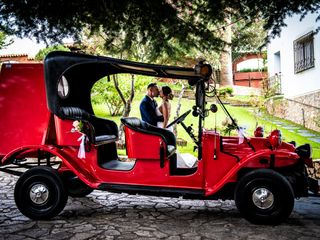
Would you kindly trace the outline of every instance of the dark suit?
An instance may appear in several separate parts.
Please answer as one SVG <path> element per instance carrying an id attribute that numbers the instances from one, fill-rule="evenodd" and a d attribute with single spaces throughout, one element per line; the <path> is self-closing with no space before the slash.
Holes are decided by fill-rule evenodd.
<path id="1" fill-rule="evenodd" d="M 157 105 L 156 102 L 151 100 L 151 98 L 146 95 L 142 100 L 140 104 L 140 111 L 142 120 L 152 125 L 157 126 L 157 122 L 163 122 L 164 120 L 163 116 L 157 116 L 156 113 L 156 109 Z"/>

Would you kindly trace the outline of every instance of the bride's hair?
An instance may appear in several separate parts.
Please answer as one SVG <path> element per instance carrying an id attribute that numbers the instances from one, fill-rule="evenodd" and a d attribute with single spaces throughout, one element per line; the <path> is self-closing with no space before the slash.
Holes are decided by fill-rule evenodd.
<path id="1" fill-rule="evenodd" d="M 161 88 L 164 96 L 168 97 L 169 100 L 172 100 L 174 96 L 173 97 L 172 89 L 168 86 L 164 86 Z"/>

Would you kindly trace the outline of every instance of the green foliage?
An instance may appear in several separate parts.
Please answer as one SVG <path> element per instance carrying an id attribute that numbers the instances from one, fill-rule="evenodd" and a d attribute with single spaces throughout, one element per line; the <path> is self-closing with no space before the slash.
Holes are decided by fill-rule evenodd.
<path id="1" fill-rule="evenodd" d="M 252 21 L 241 20 L 237 22 L 232 26 L 233 33 L 232 41 L 233 49 L 233 56 L 235 59 L 238 55 L 234 53 L 253 52 L 260 52 L 265 43 L 265 40 L 267 36 L 267 32 L 264 28 L 265 22 L 262 18 L 257 17 Z"/>
<path id="2" fill-rule="evenodd" d="M 222 131 L 224 135 L 226 135 L 230 136 L 232 131 L 237 130 L 237 118 L 236 120 L 235 118 L 233 123 L 231 119 L 227 117 L 222 123 L 223 128 Z"/>
<path id="3" fill-rule="evenodd" d="M 86 53 L 96 55 L 111 55 L 121 59 L 144 62 L 148 62 L 169 65 L 190 66 L 194 66 L 196 63 L 196 56 L 202 56 L 213 65 L 217 65 L 218 59 L 218 54 L 214 52 L 205 51 L 201 52 L 193 47 L 187 48 L 181 47 L 177 41 L 172 43 L 174 50 L 170 51 L 170 55 L 167 51 L 154 52 L 151 43 L 141 44 L 134 44 L 126 48 L 122 45 L 124 40 L 125 34 L 120 34 L 116 40 L 111 44 L 105 42 L 107 35 L 101 29 L 99 32 L 91 33 L 86 28 L 83 32 L 83 36 L 82 41 L 84 47 L 83 49 Z"/>
<path id="4" fill-rule="evenodd" d="M 256 107 L 260 110 L 264 109 L 265 107 L 264 102 L 264 98 L 263 98 L 260 96 L 252 95 L 251 97 L 250 95 L 249 102 L 250 106 Z"/>
<path id="5" fill-rule="evenodd" d="M 35 59 L 38 61 L 40 61 L 44 60 L 44 59 L 48 53 L 52 52 L 53 51 L 70 51 L 69 48 L 67 48 L 62 45 L 53 45 L 55 46 L 51 46 L 40 50 L 39 51 L 35 56 Z"/>
<path id="6" fill-rule="evenodd" d="M 102 104 L 106 104 L 108 111 L 111 116 L 117 116 L 122 115 L 124 104 L 118 93 L 116 89 L 112 77 L 115 77 L 110 75 L 110 80 L 106 77 L 97 82 L 93 87 L 91 93 L 91 100 L 93 104 L 97 105 Z M 132 76 L 127 74 L 121 74 L 123 75 L 118 75 L 119 87 L 126 100 L 128 99 L 131 93 L 131 84 Z M 140 76 L 134 76 L 137 78 L 135 82 L 135 91 L 140 91 L 150 83 L 148 78 Z"/>
<path id="7" fill-rule="evenodd" d="M 233 88 L 231 87 L 222 87 L 218 89 L 217 90 L 217 94 L 220 98 L 221 97 L 225 98 L 227 96 L 231 96 L 233 93 Z"/>
<path id="8" fill-rule="evenodd" d="M 93 1 L 89 0 L 77 1 L 50 0 L 44 1 L 22 1 L 2 0 L 0 6 L 1 31 L 28 37 L 32 36 L 45 41 L 59 42 L 66 37 L 78 40 L 82 38 L 82 30 L 86 27 L 91 34 L 103 32 L 105 47 L 109 50 L 120 53 L 126 50 L 128 54 L 136 48 L 142 46 L 146 47 L 145 54 L 150 55 L 150 59 L 160 55 L 170 57 L 174 56 L 177 52 L 183 54 L 192 49 L 196 49 L 202 53 L 223 49 L 224 43 L 221 39 L 221 34 L 224 30 L 226 17 L 231 16 L 232 23 L 239 26 L 244 31 L 238 31 L 239 35 L 235 36 L 234 42 L 239 42 L 237 50 L 243 50 L 250 49 L 245 42 L 248 36 L 260 32 L 255 29 L 245 33 L 245 28 L 251 24 L 257 23 L 257 19 L 264 19 L 261 30 L 271 30 L 271 37 L 278 34 L 283 26 L 285 17 L 294 13 L 305 14 L 309 11 L 316 12 L 320 6 L 319 1 L 286 0 L 282 1 L 274 0 L 266 2 L 265 0 L 219 1 L 160 0 L 156 1 L 118 0 L 103 0 Z M 256 38 L 250 36 L 251 42 Z M 260 45 L 260 40 L 255 45 Z"/>
<path id="9" fill-rule="evenodd" d="M 92 89 L 91 94 L 91 99 L 93 103 L 94 104 L 98 104 L 105 103 L 109 109 L 109 113 L 111 116 L 120 115 L 121 108 L 123 105 L 123 103 L 118 93 L 115 88 L 113 83 L 111 79 L 110 82 L 107 78 L 103 78 L 103 79 L 97 82 Z M 128 96 L 128 89 L 127 91 L 123 91 L 124 95 Z"/>
<path id="10" fill-rule="evenodd" d="M 1 31 L 0 32 L 0 49 L 1 49 L 13 43 L 13 40 L 8 37 L 8 35 Z"/>
<path id="11" fill-rule="evenodd" d="M 263 89 L 262 93 L 265 98 L 269 98 L 274 96 L 279 95 L 281 86 L 281 81 L 273 81 L 272 85 L 271 83 L 270 85 L 270 79 L 266 78 L 262 80 Z"/>
<path id="12" fill-rule="evenodd" d="M 2 32 L 0 32 L 0 49 L 5 45 L 6 37 L 6 35 Z"/>
<path id="13" fill-rule="evenodd" d="M 288 121 L 282 120 L 269 115 L 265 115 L 265 113 L 260 111 L 259 114 L 255 111 L 251 111 L 256 108 L 241 107 L 237 107 L 226 105 L 226 107 L 232 116 L 236 118 L 239 126 L 246 126 L 246 136 L 252 137 L 257 124 L 264 127 L 266 137 L 272 130 L 277 129 L 281 130 L 284 141 L 290 141 L 295 140 L 298 146 L 309 142 L 312 146 L 313 158 L 320 158 L 320 144 L 309 140 L 305 137 L 301 135 L 296 131 L 287 130 L 285 127 L 289 125 L 295 126 L 299 129 L 306 129 L 301 126 Z M 205 129 L 214 129 L 216 125 L 218 131 L 222 132 L 224 128 L 221 123 L 226 120 L 226 116 L 218 104 L 218 112 L 214 114 L 212 112 L 205 120 Z M 186 147 L 179 147 L 179 152 L 184 153 L 188 152 L 195 155 L 198 153 L 193 151 L 194 144 L 186 132 L 181 125 L 178 125 L 178 133 L 179 137 L 187 141 L 188 143 Z M 95 114 L 114 121 L 119 125 L 120 123 L 120 117 L 109 115 L 105 104 L 93 105 Z M 141 118 L 139 108 L 139 104 L 145 93 L 143 88 L 141 92 L 137 92 L 132 106 L 132 110 L 129 116 Z M 181 113 L 191 110 L 195 103 L 194 100 L 183 98 L 181 104 Z M 198 123 L 197 118 L 193 117 L 190 113 L 184 122 L 188 127 L 191 123 L 197 135 Z M 172 107 L 172 113 L 170 118 L 170 122 L 173 121 L 174 113 L 177 106 L 177 98 L 175 98 L 171 101 Z M 282 126 L 277 125 L 274 123 L 280 121 L 284 122 Z M 237 131 L 231 131 L 230 135 L 237 135 Z M 212 103 L 210 98 L 208 98 L 208 103 L 207 107 Z M 252 97 L 248 96 L 246 97 L 242 97 L 249 100 Z M 319 133 L 314 132 L 314 134 L 320 137 Z M 159 102 L 159 98 L 155 100 Z"/>
<path id="14" fill-rule="evenodd" d="M 267 66 L 266 66 L 262 68 L 244 68 L 238 71 L 241 72 L 266 72 L 267 70 Z"/>

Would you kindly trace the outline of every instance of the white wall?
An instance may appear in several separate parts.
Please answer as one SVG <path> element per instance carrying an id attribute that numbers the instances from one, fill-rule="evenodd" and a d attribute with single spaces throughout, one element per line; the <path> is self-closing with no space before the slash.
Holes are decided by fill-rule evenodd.
<path id="1" fill-rule="evenodd" d="M 282 76 L 282 91 L 286 97 L 290 97 L 300 95 L 320 89 L 320 32 L 314 36 L 314 48 L 315 66 L 312 68 L 296 74 L 294 72 L 294 60 L 293 41 L 313 30 L 314 32 L 320 25 L 320 23 L 315 21 L 318 15 L 316 14 L 309 14 L 301 21 L 299 21 L 301 15 L 294 15 L 286 20 L 287 27 L 284 27 L 281 32 L 281 36 L 271 40 L 270 44 L 268 46 L 268 68 L 269 76 L 274 76 L 279 70 L 279 66 Z M 280 53 L 280 59 L 278 58 Z"/>

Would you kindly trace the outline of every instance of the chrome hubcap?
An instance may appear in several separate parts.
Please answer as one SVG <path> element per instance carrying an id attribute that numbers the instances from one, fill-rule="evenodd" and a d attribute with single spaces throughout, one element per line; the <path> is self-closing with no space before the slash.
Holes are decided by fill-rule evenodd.
<path id="1" fill-rule="evenodd" d="M 272 192 L 265 188 L 259 188 L 255 190 L 252 195 L 252 199 L 255 206 L 261 209 L 267 209 L 271 207 L 273 205 L 274 201 L 274 196 Z"/>
<path id="2" fill-rule="evenodd" d="M 39 205 L 44 203 L 48 200 L 49 194 L 49 192 L 47 186 L 43 184 L 34 184 L 30 190 L 30 193 L 29 193 L 31 201 L 36 204 L 40 204 Z"/>

